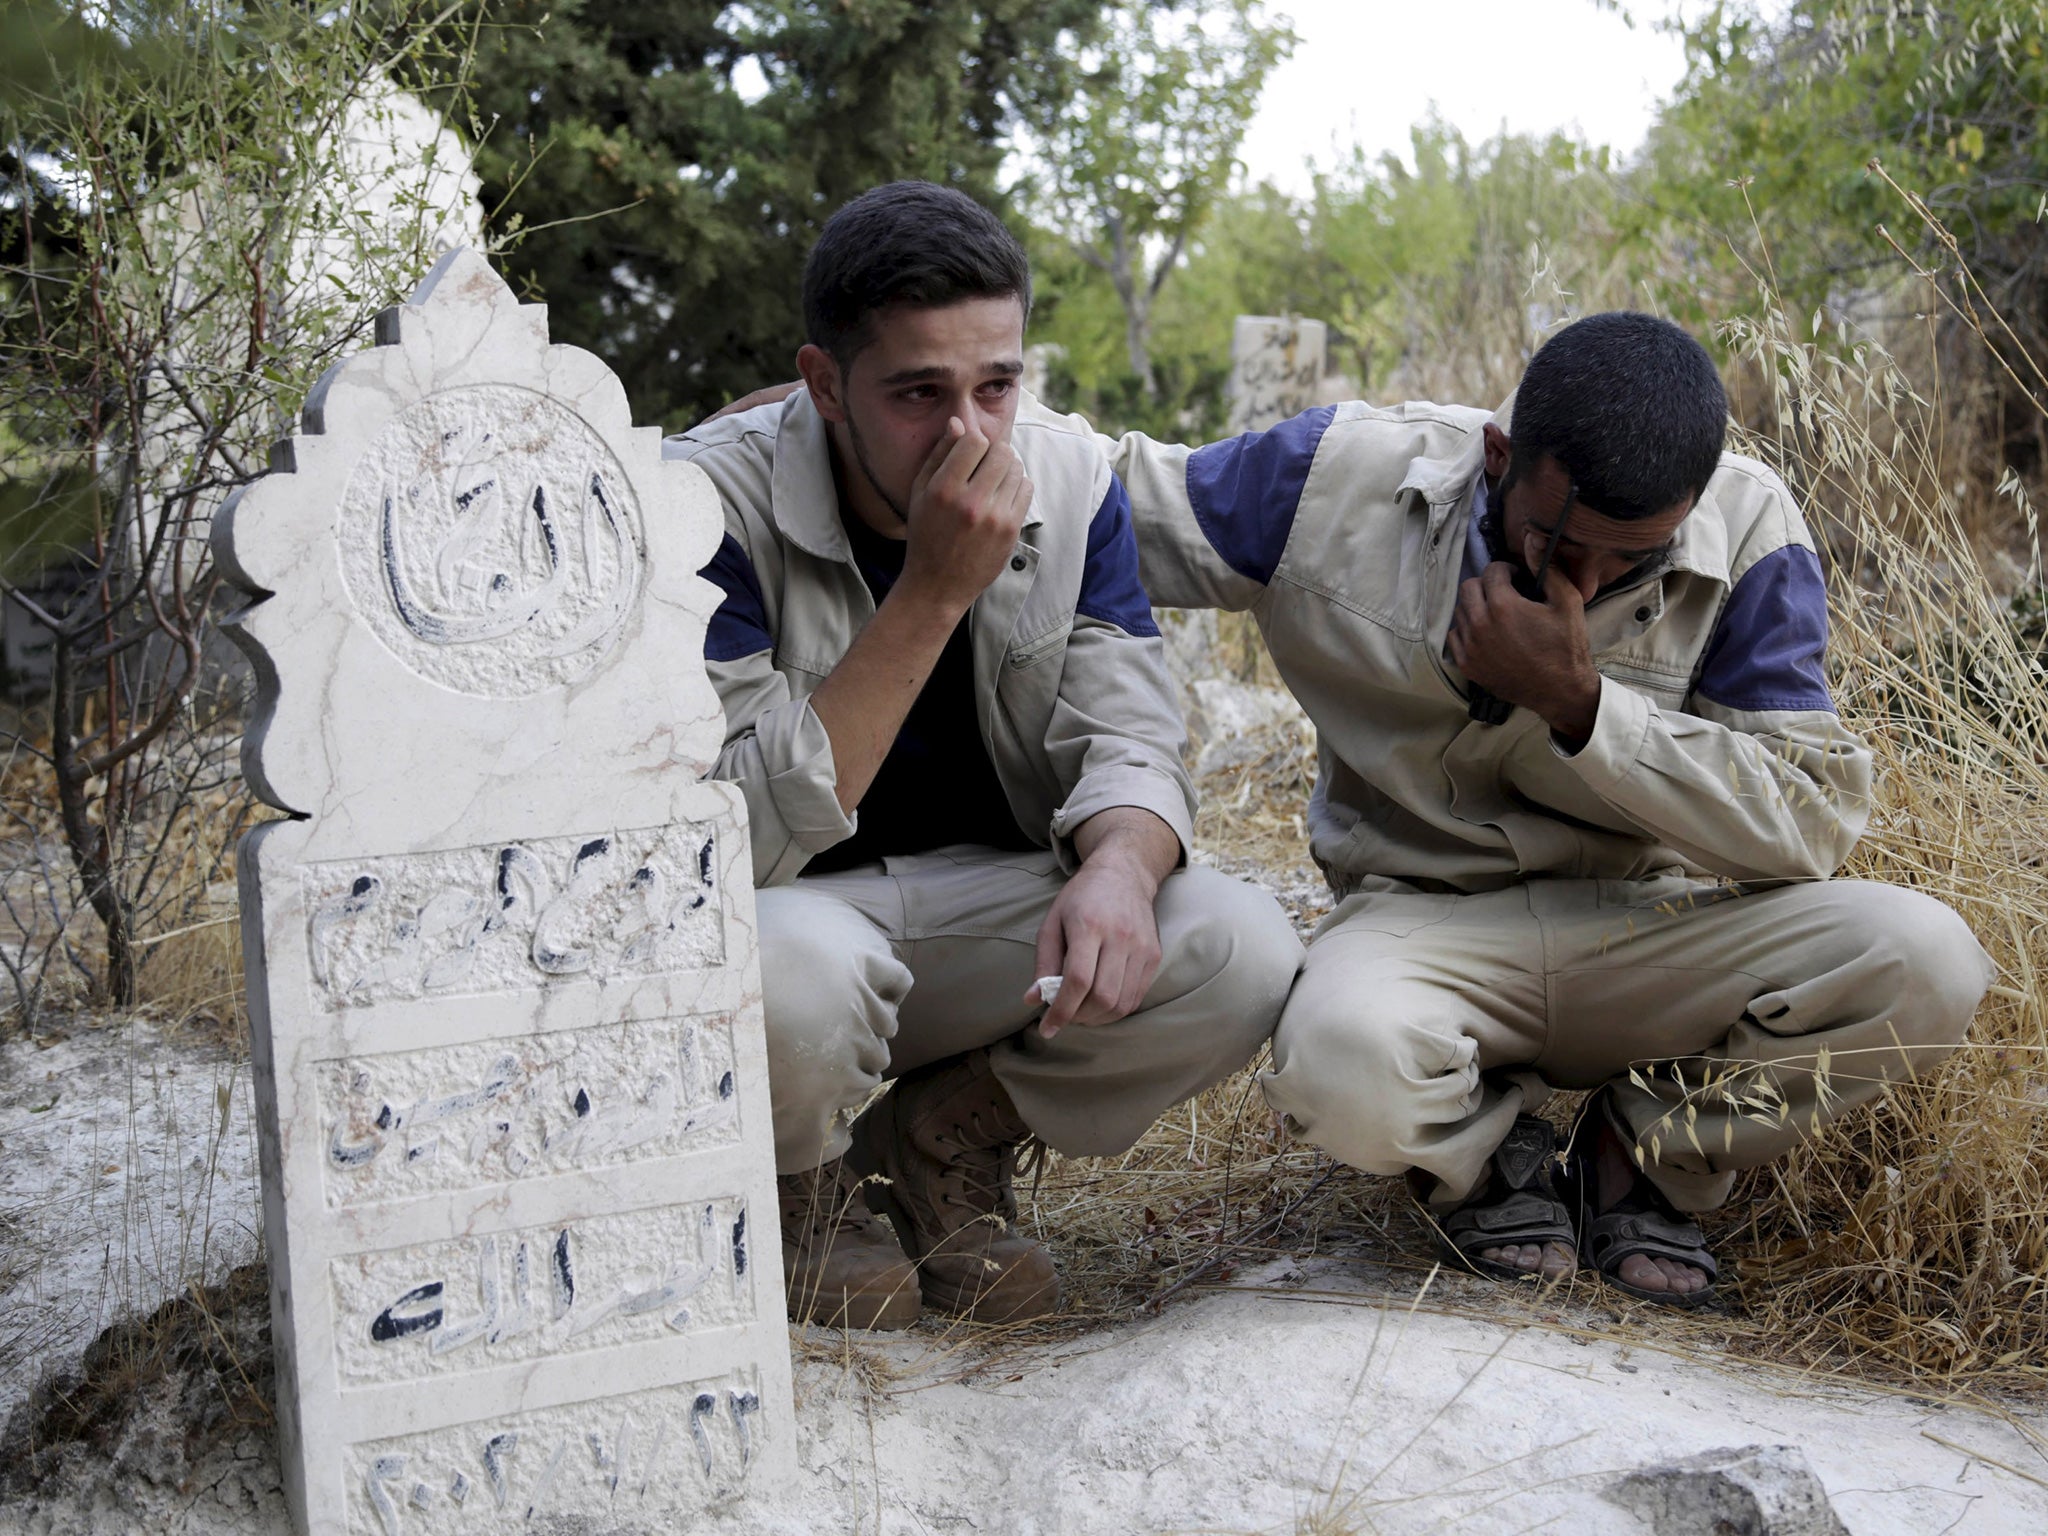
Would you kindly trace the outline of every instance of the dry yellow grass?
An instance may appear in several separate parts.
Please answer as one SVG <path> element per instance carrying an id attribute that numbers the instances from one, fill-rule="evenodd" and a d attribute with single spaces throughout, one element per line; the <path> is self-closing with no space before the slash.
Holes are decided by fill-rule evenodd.
<path id="1" fill-rule="evenodd" d="M 181 925 L 144 938 L 146 958 L 139 975 L 143 1006 L 170 1020 L 224 1039 L 245 1040 L 247 1027 L 237 891 L 231 880 L 207 883 L 177 906 L 187 917 Z"/>
<path id="2" fill-rule="evenodd" d="M 1794 341 L 1782 319 L 1736 336 L 1800 402 L 1801 431 L 1764 446 L 1849 537 L 1832 574 L 1836 686 L 1845 719 L 1871 741 L 1879 762 L 1878 806 L 1848 873 L 1917 886 L 1960 910 L 2001 973 L 1965 1047 L 1930 1076 L 1814 1138 L 1783 1166 L 1751 1178 L 1743 1298 L 1777 1347 L 1814 1361 L 1876 1369 L 1920 1381 L 2037 1387 L 2048 1383 L 2042 1344 L 2048 1301 L 2048 1007 L 2040 986 L 2048 945 L 2048 677 L 2043 670 L 2041 572 L 2014 567 L 2003 549 L 1982 549 L 1944 472 L 1943 414 L 1878 353 L 1833 361 Z M 2035 544 L 2031 512 L 2004 520 Z"/>

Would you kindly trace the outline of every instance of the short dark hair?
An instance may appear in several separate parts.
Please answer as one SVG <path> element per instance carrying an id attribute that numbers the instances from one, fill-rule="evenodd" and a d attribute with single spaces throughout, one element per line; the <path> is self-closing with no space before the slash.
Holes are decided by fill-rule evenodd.
<path id="1" fill-rule="evenodd" d="M 971 298 L 1016 296 L 1028 317 L 1031 301 L 1029 261 L 1021 245 L 996 215 L 960 191 L 923 181 L 905 180 L 874 188 L 841 207 L 827 222 L 806 263 L 801 297 L 807 338 L 845 366 L 872 338 L 870 322 L 875 314 L 896 304 L 933 309 Z"/>
<path id="2" fill-rule="evenodd" d="M 1716 469 L 1725 439 L 1727 399 L 1715 365 L 1701 344 L 1679 326 L 1649 314 L 1619 311 L 1588 316 L 1559 331 L 1536 352 L 1516 392 L 1510 420 L 1511 477 L 1545 455 L 1556 458 L 1576 482 L 1579 499 L 1596 511 L 1621 520 L 1654 516 L 1699 495 Z"/>

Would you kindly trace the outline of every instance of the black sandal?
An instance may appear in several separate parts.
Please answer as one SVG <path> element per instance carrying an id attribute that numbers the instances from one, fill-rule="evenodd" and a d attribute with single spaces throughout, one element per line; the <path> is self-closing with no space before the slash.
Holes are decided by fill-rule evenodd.
<path id="1" fill-rule="evenodd" d="M 1431 1224 L 1440 1256 L 1465 1269 L 1496 1280 L 1545 1280 L 1540 1269 L 1528 1270 L 1481 1256 L 1484 1249 L 1511 1246 L 1558 1244 L 1576 1249 L 1572 1212 L 1553 1182 L 1557 1147 L 1555 1130 L 1546 1119 L 1521 1114 L 1491 1158 L 1488 1181 L 1470 1198 L 1440 1217 L 1424 1204 L 1424 1213 Z M 1419 1182 L 1411 1174 L 1411 1189 Z"/>
<path id="2" fill-rule="evenodd" d="M 1607 1092 L 1590 1095 L 1573 1126 L 1562 1180 L 1577 1216 L 1576 1240 L 1582 1266 L 1596 1272 L 1605 1282 L 1633 1298 L 1689 1310 L 1716 1306 L 1719 1267 L 1696 1220 L 1672 1206 L 1655 1184 L 1637 1167 L 1631 1188 L 1609 1209 L 1596 1211 L 1599 1128 L 1603 1124 L 1613 1127 L 1625 1145 L 1631 1138 L 1616 1120 Z M 1620 1279 L 1620 1266 L 1626 1258 L 1639 1255 L 1672 1260 L 1702 1270 L 1708 1283 L 1692 1292 L 1652 1291 Z"/>

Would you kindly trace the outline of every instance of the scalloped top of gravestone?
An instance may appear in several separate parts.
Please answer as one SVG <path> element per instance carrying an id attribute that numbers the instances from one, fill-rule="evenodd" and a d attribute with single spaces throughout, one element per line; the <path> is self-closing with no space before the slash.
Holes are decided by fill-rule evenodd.
<path id="1" fill-rule="evenodd" d="M 700 470 L 660 458 L 659 429 L 634 427 L 619 381 L 590 353 L 548 343 L 544 308 L 520 304 L 479 254 L 458 250 L 377 324 L 377 345 L 331 369 L 308 398 L 302 429 L 216 520 L 216 555 L 254 600 L 231 624 L 259 680 L 244 767 L 262 799 L 291 815 L 245 840 L 240 867 L 285 1477 L 294 1523 L 307 1536 L 431 1536 L 515 1530 L 670 1531 L 793 1466 L 790 1370 L 774 1234 L 773 1157 L 744 803 L 733 786 L 703 780 L 725 729 L 701 656 L 717 590 L 697 575 L 721 537 L 720 503 Z"/>
<path id="2" fill-rule="evenodd" d="M 1233 326 L 1232 369 L 1226 387 L 1228 434 L 1265 430 L 1318 403 L 1327 354 L 1327 328 L 1324 322 L 1293 316 L 1237 316 Z"/>

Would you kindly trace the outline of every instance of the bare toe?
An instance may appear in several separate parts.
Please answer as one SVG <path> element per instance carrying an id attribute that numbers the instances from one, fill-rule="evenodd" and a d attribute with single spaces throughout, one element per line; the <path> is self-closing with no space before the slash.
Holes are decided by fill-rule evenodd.
<path id="1" fill-rule="evenodd" d="M 1619 1278 L 1628 1285 L 1647 1292 L 1666 1293 L 1675 1289 L 1667 1272 L 1658 1262 L 1646 1255 L 1634 1254 L 1623 1259 L 1619 1267 Z"/>
<path id="2" fill-rule="evenodd" d="M 1545 1280 L 1554 1280 L 1572 1274 L 1577 1269 L 1577 1254 L 1571 1246 L 1552 1241 L 1542 1246 L 1540 1261 L 1540 1271 Z"/>
<path id="3" fill-rule="evenodd" d="M 1706 1282 L 1704 1273 L 1696 1267 L 1674 1259 L 1663 1259 L 1658 1262 L 1666 1280 L 1666 1289 L 1676 1294 L 1689 1294 L 1702 1288 Z"/>

